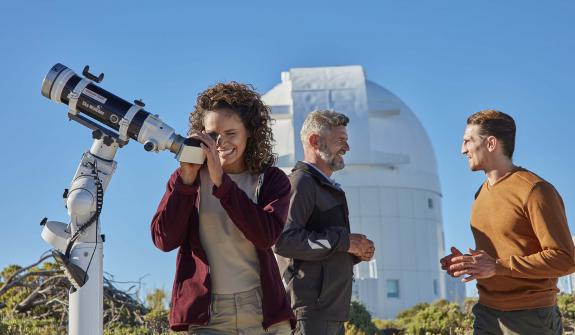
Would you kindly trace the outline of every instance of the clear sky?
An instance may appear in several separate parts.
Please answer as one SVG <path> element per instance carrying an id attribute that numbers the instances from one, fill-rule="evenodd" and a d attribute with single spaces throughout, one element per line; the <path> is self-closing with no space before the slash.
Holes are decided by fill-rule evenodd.
<path id="1" fill-rule="evenodd" d="M 418 116 L 430 136 L 437 158 L 443 195 L 443 219 L 447 246 L 473 247 L 468 216 L 474 193 L 485 177 L 480 173 L 468 172 L 466 160 L 459 152 L 466 116 L 481 109 L 496 108 L 514 116 L 518 127 L 515 162 L 551 181 L 563 196 L 572 232 L 575 219 L 575 179 L 571 174 L 575 165 L 573 132 L 575 101 L 575 2 L 567 0 L 399 1 L 328 1 L 96 1 L 7 1 L 0 3 L 0 95 L 2 159 L 0 166 L 0 226 L 0 268 L 12 263 L 28 265 L 50 248 L 41 238 L 40 219 L 68 220 L 61 196 L 69 184 L 83 152 L 93 143 L 88 129 L 66 120 L 67 107 L 50 101 L 40 95 L 41 80 L 57 61 L 79 72 L 88 63 L 94 72 L 107 74 L 101 86 L 128 101 L 142 97 L 148 111 L 158 115 L 180 133 L 186 133 L 188 115 L 199 92 L 216 82 L 232 80 L 251 83 L 263 94 L 280 81 L 280 72 L 295 67 L 349 65 L 363 65 L 369 79 L 397 94 Z M 132 141 L 115 156 L 119 166 L 105 196 L 101 221 L 106 236 L 104 269 L 118 280 L 136 280 L 143 277 L 147 289 L 158 287 L 170 290 L 175 267 L 175 253 L 161 253 L 151 243 L 149 224 L 170 173 L 178 164 L 171 153 L 149 154 L 140 143 Z"/>

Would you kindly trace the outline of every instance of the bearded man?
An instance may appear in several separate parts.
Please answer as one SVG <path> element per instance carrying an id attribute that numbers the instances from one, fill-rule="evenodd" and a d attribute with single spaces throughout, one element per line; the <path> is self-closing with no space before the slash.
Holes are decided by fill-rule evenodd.
<path id="1" fill-rule="evenodd" d="M 297 319 L 295 334 L 332 335 L 344 334 L 343 323 L 348 320 L 353 278 L 353 265 L 361 261 L 368 261 L 374 256 L 374 243 L 363 235 L 350 233 L 349 214 L 345 194 L 338 183 L 331 179 L 332 173 L 344 168 L 343 154 L 350 150 L 346 127 L 350 119 L 343 114 L 327 110 L 312 111 L 304 121 L 300 135 L 304 150 L 304 160 L 297 163 L 289 176 L 291 184 L 291 194 L 288 218 L 283 232 L 275 246 L 275 253 L 290 260 L 282 275 Z"/>

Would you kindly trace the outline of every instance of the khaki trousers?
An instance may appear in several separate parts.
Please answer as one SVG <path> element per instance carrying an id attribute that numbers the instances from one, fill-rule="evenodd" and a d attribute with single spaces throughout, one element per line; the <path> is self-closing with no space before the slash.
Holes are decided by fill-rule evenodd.
<path id="1" fill-rule="evenodd" d="M 557 306 L 548 307 L 513 311 L 501 311 L 493 309 L 478 303 L 471 309 L 475 317 L 473 335 L 559 335 L 563 333 L 561 314 Z"/>
<path id="2" fill-rule="evenodd" d="M 291 327 L 289 321 L 284 322 L 272 325 L 267 331 L 263 329 L 262 323 L 263 319 L 261 303 L 261 288 L 259 287 L 249 291 L 232 294 L 216 294 L 212 295 L 212 301 L 210 313 L 211 317 L 208 325 L 190 325 L 188 331 L 188 335 L 222 335 L 227 334 L 250 335 L 287 335 L 291 334 Z"/>

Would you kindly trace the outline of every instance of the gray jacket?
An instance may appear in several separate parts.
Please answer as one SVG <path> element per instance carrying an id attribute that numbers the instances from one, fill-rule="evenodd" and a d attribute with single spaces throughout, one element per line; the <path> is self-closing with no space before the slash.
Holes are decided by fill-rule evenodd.
<path id="1" fill-rule="evenodd" d="M 347 252 L 349 245 L 349 215 L 345 193 L 322 174 L 313 167 L 303 162 L 298 162 L 290 175 L 291 189 L 290 207 L 287 221 L 283 231 L 275 246 L 275 251 L 278 255 L 289 258 L 289 263 L 283 275 L 291 301 L 291 305 L 298 319 L 307 319 L 345 321 L 349 318 L 349 308 L 351 296 L 353 276 L 353 268 L 356 258 Z"/>

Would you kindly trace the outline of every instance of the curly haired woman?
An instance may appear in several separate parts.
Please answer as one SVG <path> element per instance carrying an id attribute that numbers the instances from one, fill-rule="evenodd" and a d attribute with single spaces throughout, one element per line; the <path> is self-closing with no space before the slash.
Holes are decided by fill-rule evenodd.
<path id="1" fill-rule="evenodd" d="M 184 163 L 171 175 L 166 190 L 151 224 L 151 231 L 154 244 L 163 251 L 170 251 L 179 247 L 170 311 L 170 325 L 173 330 L 186 331 L 190 334 L 290 334 L 294 319 L 274 255 L 271 249 L 282 231 L 288 213 L 290 186 L 288 178 L 280 169 L 272 166 L 275 160 L 272 150 L 273 137 L 270 126 L 270 112 L 257 93 L 247 85 L 232 82 L 217 84 L 198 95 L 195 109 L 190 116 L 190 136 L 201 141 L 201 147 L 206 155 L 206 161 L 203 165 Z"/>

